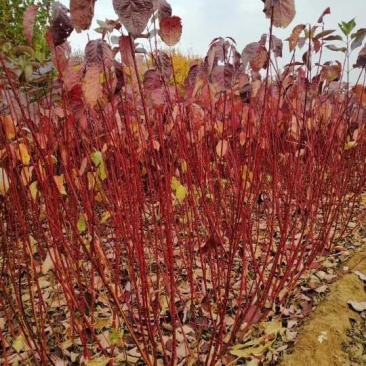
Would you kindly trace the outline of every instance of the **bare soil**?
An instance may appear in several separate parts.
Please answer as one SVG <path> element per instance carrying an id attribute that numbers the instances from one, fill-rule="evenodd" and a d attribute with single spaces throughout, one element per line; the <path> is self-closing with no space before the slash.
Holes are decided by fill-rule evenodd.
<path id="1" fill-rule="evenodd" d="M 346 302 L 351 301 L 366 303 L 365 282 L 355 272 L 366 275 L 366 238 L 364 238 L 362 246 L 345 265 L 334 283 L 330 285 L 330 292 L 311 314 L 300 328 L 293 348 L 289 350 L 279 362 L 279 366 L 359 366 L 366 365 L 366 311 L 356 311 Z"/>

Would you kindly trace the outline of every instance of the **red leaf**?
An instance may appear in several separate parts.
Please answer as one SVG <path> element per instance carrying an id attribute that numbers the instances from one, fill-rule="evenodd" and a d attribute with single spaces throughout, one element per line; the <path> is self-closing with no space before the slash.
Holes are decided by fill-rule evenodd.
<path id="1" fill-rule="evenodd" d="M 283 45 L 282 40 L 273 35 L 271 37 L 271 47 L 274 52 L 277 58 L 278 57 L 282 57 L 283 49 Z"/>
<path id="2" fill-rule="evenodd" d="M 181 18 L 176 16 L 172 16 L 174 17 L 169 17 L 165 18 L 160 21 L 160 27 L 159 34 L 164 43 L 170 47 L 173 46 L 179 42 L 182 32 L 182 27 Z"/>
<path id="3" fill-rule="evenodd" d="M 215 234 L 211 234 L 204 245 L 200 248 L 200 252 L 203 254 L 206 254 L 210 252 L 216 248 L 220 245 L 222 245 L 221 239 L 220 239 L 218 235 L 214 233 Z"/>
<path id="4" fill-rule="evenodd" d="M 134 62 L 133 59 L 134 55 L 134 51 L 131 46 L 131 41 L 130 36 L 121 36 L 119 39 L 119 46 L 122 57 L 122 60 L 124 64 L 128 67 L 133 67 Z"/>
<path id="5" fill-rule="evenodd" d="M 273 26 L 278 27 L 286 28 L 291 22 L 295 16 L 296 13 L 294 0 L 264 0 L 264 8 L 263 12 L 265 13 L 267 18 L 273 19 Z"/>
<path id="6" fill-rule="evenodd" d="M 218 63 L 219 61 L 223 61 L 225 60 L 224 47 L 224 42 L 225 44 L 224 38 L 220 37 L 218 37 L 213 40 L 210 45 L 209 51 L 207 53 L 205 60 L 205 65 L 207 72 L 208 75 L 210 75 L 213 69 Z"/>
<path id="7" fill-rule="evenodd" d="M 172 67 L 170 58 L 165 52 L 161 51 L 158 51 L 154 53 L 154 54 L 156 61 L 156 65 L 160 71 L 162 75 L 164 75 L 166 79 L 168 79 L 169 80 L 173 72 L 173 68 Z"/>
<path id="8" fill-rule="evenodd" d="M 242 53 L 242 61 L 245 68 L 249 63 L 253 71 L 258 72 L 263 68 L 267 68 L 268 64 L 268 52 L 264 46 L 257 42 L 254 42 L 247 45 L 244 49 Z"/>
<path id="9" fill-rule="evenodd" d="M 203 79 L 202 78 L 204 73 L 203 69 L 202 64 L 193 64 L 190 68 L 187 76 L 184 81 L 184 85 L 187 90 L 187 91 L 192 92 L 195 88 L 198 81 Z"/>
<path id="10" fill-rule="evenodd" d="M 63 44 L 67 39 L 73 30 L 73 29 L 70 17 L 68 15 L 68 9 L 62 4 L 58 0 L 52 4 L 53 14 L 53 18 L 51 22 L 51 26 L 52 38 L 54 45 L 57 46 Z"/>
<path id="11" fill-rule="evenodd" d="M 82 89 L 84 97 L 85 103 L 88 107 L 92 108 L 96 106 L 99 100 L 102 96 L 102 90 L 100 82 L 100 67 L 96 64 L 87 67 L 83 82 Z"/>
<path id="12" fill-rule="evenodd" d="M 324 65 L 322 66 L 321 75 L 321 80 L 325 80 L 329 82 L 331 81 L 335 81 L 339 80 L 342 70 L 342 66 L 340 62 L 336 61 L 337 64 L 335 65 Z"/>
<path id="13" fill-rule="evenodd" d="M 254 324 L 256 323 L 262 318 L 263 314 L 260 308 L 256 305 L 250 305 L 247 309 L 244 317 L 244 321 L 250 324 Z"/>
<path id="14" fill-rule="evenodd" d="M 62 74 L 66 69 L 68 67 L 71 55 L 71 48 L 69 43 L 68 42 L 64 42 L 59 45 L 55 47 L 55 45 L 53 41 L 54 36 L 51 30 L 49 30 L 46 34 L 46 39 L 48 44 L 49 44 L 51 51 L 51 58 L 52 62 L 55 66 L 60 74 L 62 75 Z"/>
<path id="15" fill-rule="evenodd" d="M 71 20 L 74 28 L 79 34 L 83 30 L 89 29 L 94 15 L 94 10 L 95 0 L 70 0 L 70 6 Z"/>
<path id="16" fill-rule="evenodd" d="M 317 22 L 319 23 L 323 23 L 324 22 L 323 19 L 325 15 L 330 14 L 331 14 L 331 12 L 330 7 L 327 7 L 323 12 L 319 18 Z"/>
<path id="17" fill-rule="evenodd" d="M 360 102 L 363 106 L 366 106 L 366 88 L 361 84 L 356 84 L 352 89 L 355 94 Z"/>
<path id="18" fill-rule="evenodd" d="M 32 45 L 33 33 L 34 24 L 35 20 L 39 7 L 39 5 L 31 5 L 29 6 L 28 6 L 24 14 L 23 21 L 24 34 L 27 41 L 29 45 Z"/>
<path id="19" fill-rule="evenodd" d="M 90 65 L 94 64 L 99 65 L 105 64 L 108 67 L 112 66 L 114 58 L 111 48 L 106 41 L 101 39 L 92 40 L 87 43 L 85 47 L 85 62 Z"/>
<path id="20" fill-rule="evenodd" d="M 134 36 L 139 36 L 143 32 L 146 27 L 149 20 L 153 13 L 153 5 L 151 0 L 113 0 L 113 7 L 121 22 L 126 29 L 130 33 Z"/>
<path id="21" fill-rule="evenodd" d="M 365 68 L 366 66 L 366 46 L 364 46 L 360 51 L 357 58 L 356 62 L 357 63 L 353 65 L 353 67 L 358 68 Z"/>
<path id="22" fill-rule="evenodd" d="M 162 87 L 162 82 L 159 73 L 154 69 L 150 69 L 145 72 L 144 77 L 143 84 L 145 89 L 149 91 L 151 91 L 159 88 Z"/>
<path id="23" fill-rule="evenodd" d="M 234 67 L 230 64 L 226 64 L 228 65 L 218 65 L 213 68 L 211 75 L 211 80 L 215 87 L 218 92 L 226 91 L 230 90 L 233 85 L 234 77 Z"/>
<path id="24" fill-rule="evenodd" d="M 318 53 L 320 51 L 321 47 L 321 42 L 318 40 L 320 39 L 312 38 L 313 45 L 315 53 Z"/>

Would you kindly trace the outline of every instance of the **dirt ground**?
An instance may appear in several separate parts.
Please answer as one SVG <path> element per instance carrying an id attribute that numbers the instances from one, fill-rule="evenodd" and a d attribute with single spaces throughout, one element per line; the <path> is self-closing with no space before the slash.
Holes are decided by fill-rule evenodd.
<path id="1" fill-rule="evenodd" d="M 362 246 L 343 267 L 336 281 L 330 285 L 330 292 L 298 330 L 298 335 L 293 348 L 279 361 L 279 366 L 359 366 L 366 365 L 366 279 L 366 238 L 364 238 Z M 352 308 L 348 301 L 354 301 L 359 303 L 358 311 Z"/>

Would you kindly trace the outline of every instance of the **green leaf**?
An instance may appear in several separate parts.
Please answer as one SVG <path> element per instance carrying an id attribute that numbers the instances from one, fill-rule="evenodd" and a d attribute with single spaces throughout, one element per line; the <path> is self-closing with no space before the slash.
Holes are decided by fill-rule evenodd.
<path id="1" fill-rule="evenodd" d="M 16 352 L 18 353 L 23 350 L 24 350 L 26 344 L 25 341 L 23 334 L 21 334 L 13 341 L 12 345 Z"/>
<path id="2" fill-rule="evenodd" d="M 79 217 L 77 224 L 77 227 L 80 233 L 82 233 L 86 231 L 86 219 L 87 219 L 85 214 L 81 214 Z"/>
<path id="3" fill-rule="evenodd" d="M 100 151 L 96 151 L 91 154 L 91 159 L 95 167 L 98 167 L 101 163 L 103 160 L 102 152 Z"/>
<path id="4" fill-rule="evenodd" d="M 353 29 L 354 29 L 356 25 L 355 18 L 354 18 L 348 22 L 342 22 L 338 24 L 341 30 L 346 37 L 348 37 L 351 33 Z"/>
<path id="5" fill-rule="evenodd" d="M 100 151 L 96 151 L 91 154 L 91 159 L 94 165 L 94 166 L 98 168 L 98 175 L 99 177 L 102 181 L 106 179 L 107 177 L 106 169 L 105 164 L 103 158 L 102 152 Z"/>

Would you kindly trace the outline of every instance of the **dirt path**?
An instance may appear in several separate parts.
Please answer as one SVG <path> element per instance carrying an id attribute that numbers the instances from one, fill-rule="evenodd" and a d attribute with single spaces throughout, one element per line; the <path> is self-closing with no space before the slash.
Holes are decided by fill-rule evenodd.
<path id="1" fill-rule="evenodd" d="M 366 281 L 362 281 L 355 271 L 361 272 L 366 277 L 366 241 L 362 249 L 354 254 L 346 265 L 349 269 L 349 273 L 339 273 L 340 278 L 330 286 L 330 292 L 314 311 L 299 330 L 299 334 L 295 342 L 295 346 L 292 350 L 293 353 L 284 356 L 279 364 L 281 366 L 359 366 L 366 365 L 366 311 L 360 312 L 355 311 L 348 303 L 349 300 L 366 303 L 366 294 L 365 289 Z"/>

